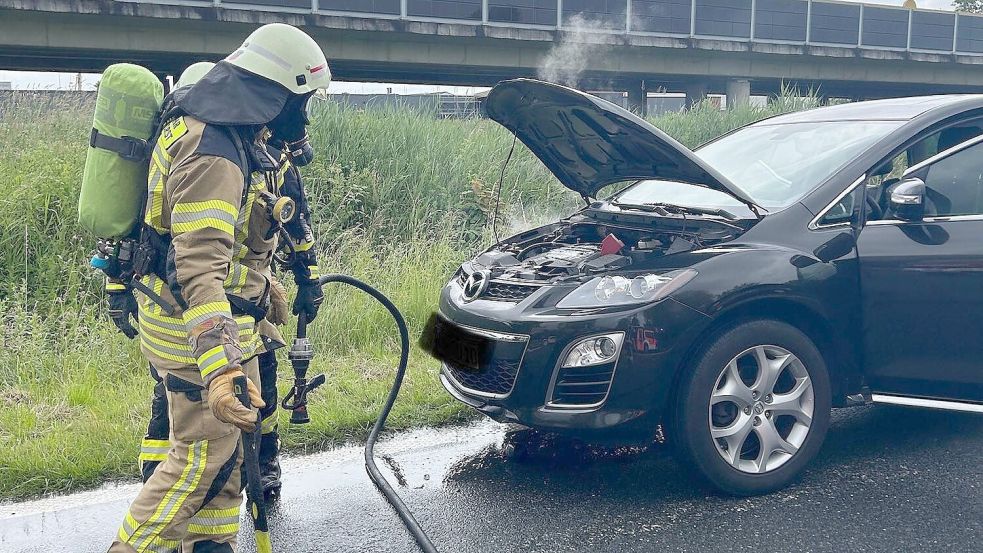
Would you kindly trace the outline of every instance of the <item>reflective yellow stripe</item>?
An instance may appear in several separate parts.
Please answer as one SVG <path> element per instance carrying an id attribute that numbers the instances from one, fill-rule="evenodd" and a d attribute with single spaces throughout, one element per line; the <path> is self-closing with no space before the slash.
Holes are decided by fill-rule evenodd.
<path id="1" fill-rule="evenodd" d="M 118 536 L 121 541 L 127 542 L 140 525 L 131 514 L 130 512 L 127 512 L 125 516 L 124 521 L 118 532 Z"/>
<path id="2" fill-rule="evenodd" d="M 107 282 L 105 289 L 108 291 L 125 291 L 127 287 L 123 284 L 119 283 Z"/>
<path id="3" fill-rule="evenodd" d="M 204 201 L 180 203 L 174 206 L 171 213 L 171 232 L 176 233 L 189 232 L 206 228 L 214 228 L 227 233 L 231 236 L 235 236 L 236 232 L 235 226 L 239 213 L 237 208 L 230 203 L 220 200 L 208 200 Z"/>
<path id="4" fill-rule="evenodd" d="M 295 252 L 304 252 L 310 250 L 314 246 L 314 242 L 302 241 L 304 242 L 294 242 L 293 245 Z"/>
<path id="5" fill-rule="evenodd" d="M 164 159 L 170 160 L 166 158 L 166 153 L 158 147 L 153 150 L 151 160 L 153 165 L 162 176 L 168 174 L 169 170 L 169 163 L 165 163 Z"/>
<path id="6" fill-rule="evenodd" d="M 165 351 L 144 340 L 144 335 L 141 335 L 141 346 L 152 354 L 161 358 L 179 363 L 191 365 L 194 364 L 194 357 L 181 355 Z"/>
<path id="7" fill-rule="evenodd" d="M 197 363 L 203 379 L 220 368 L 230 365 L 225 352 L 224 345 L 219 345 L 208 350 L 197 358 Z"/>
<path id="8" fill-rule="evenodd" d="M 140 337 L 141 341 L 141 346 L 145 348 L 151 353 L 162 358 L 184 364 L 195 364 L 195 359 L 193 356 L 189 345 L 169 342 L 161 339 L 148 333 L 141 333 Z"/>
<path id="9" fill-rule="evenodd" d="M 234 218 L 238 217 L 238 209 L 230 203 L 220 200 L 206 200 L 208 201 L 191 202 L 183 203 L 175 205 L 173 209 L 173 213 L 182 214 L 194 214 L 209 210 L 217 210 L 222 211 L 230 215 Z"/>
<path id="10" fill-rule="evenodd" d="M 247 361 L 255 355 L 262 344 L 262 338 L 261 334 L 257 333 L 252 335 L 247 339 L 241 336 L 240 341 L 241 348 L 243 352 L 243 360 Z"/>
<path id="11" fill-rule="evenodd" d="M 221 535 L 236 534 L 239 529 L 239 507 L 235 506 L 227 509 L 202 509 L 189 520 L 189 525 L 188 530 L 190 533 L 210 535 Z"/>
<path id="12" fill-rule="evenodd" d="M 173 317 L 161 314 L 151 314 L 151 318 L 154 322 L 167 328 L 186 328 L 186 326 L 183 319 L 178 317 Z"/>
<path id="13" fill-rule="evenodd" d="M 229 319 L 233 319 L 230 306 L 227 301 L 217 301 L 203 304 L 198 306 L 192 307 L 183 313 L 183 319 L 185 324 L 188 328 L 192 328 L 203 321 L 216 316 L 222 316 Z"/>
<path id="14" fill-rule="evenodd" d="M 204 363 L 210 360 L 209 358 L 216 355 L 220 355 L 224 358 L 225 354 L 224 350 L 224 346 L 220 345 L 212 348 L 197 357 L 196 361 L 200 364 Z"/>
<path id="15" fill-rule="evenodd" d="M 139 552 L 145 551 L 154 544 L 160 533 L 173 519 L 187 498 L 197 487 L 206 468 L 208 441 L 198 441 L 190 444 L 188 461 L 180 476 L 163 497 L 153 515 L 135 531 L 133 535 L 126 541 Z"/>
<path id="16" fill-rule="evenodd" d="M 147 329 L 162 334 L 179 338 L 187 338 L 188 334 L 186 330 L 182 327 L 180 330 L 172 328 L 163 327 L 159 325 L 150 317 L 146 316 L 139 317 L 139 325 L 141 329 Z"/>
<path id="17" fill-rule="evenodd" d="M 161 279 L 155 276 L 153 290 L 159 298 L 163 290 L 164 281 Z M 156 314 L 161 313 L 161 306 L 152 301 L 148 296 L 148 300 L 151 304 L 151 311 Z"/>
<path id="18" fill-rule="evenodd" d="M 164 539 L 164 538 L 158 535 L 146 546 L 146 550 L 155 553 L 175 553 L 180 545 L 180 541 Z"/>
<path id="19" fill-rule="evenodd" d="M 194 221 L 184 222 L 172 222 L 171 230 L 173 234 L 180 234 L 209 228 L 221 231 L 226 233 L 230 236 L 234 236 L 234 225 L 222 220 L 216 218 L 206 217 Z"/>
<path id="20" fill-rule="evenodd" d="M 147 462 L 162 462 L 166 460 L 169 454 L 165 453 L 149 453 L 141 452 L 138 457 L 138 461 L 142 463 Z"/>
<path id="21" fill-rule="evenodd" d="M 275 412 L 264 419 L 261 423 L 261 434 L 268 434 L 273 432 L 277 429 L 278 421 L 278 411 L 273 411 Z"/>
<path id="22" fill-rule="evenodd" d="M 255 321 L 252 317 L 248 316 L 244 316 L 240 317 L 236 317 L 235 320 L 238 326 L 240 333 L 240 340 L 246 334 L 250 335 L 254 332 Z"/>
<path id="23" fill-rule="evenodd" d="M 151 461 L 165 461 L 172 446 L 168 440 L 160 440 L 144 438 L 141 443 L 141 451 L 138 459 L 141 463 Z"/>
<path id="24" fill-rule="evenodd" d="M 145 218 L 145 222 L 158 232 L 162 233 L 166 232 L 162 224 L 162 213 L 164 180 L 169 171 L 169 159 L 166 168 L 164 163 L 161 159 L 163 152 L 158 144 L 154 149 L 148 177 L 148 198 Z"/>
<path id="25" fill-rule="evenodd" d="M 223 284 L 223 286 L 234 294 L 240 293 L 246 284 L 249 270 L 246 266 L 236 261 L 232 261 L 229 266 L 229 272 Z"/>
<path id="26" fill-rule="evenodd" d="M 209 365 L 205 367 L 200 368 L 201 375 L 203 379 L 207 378 L 210 374 L 224 367 L 229 365 L 229 362 L 224 358 L 217 360 L 213 362 Z"/>
<path id="27" fill-rule="evenodd" d="M 169 349 L 173 349 L 173 354 L 179 354 L 183 355 L 186 354 L 194 361 L 193 353 L 190 346 L 186 343 L 181 343 L 171 342 L 152 335 L 147 335 L 146 339 L 153 345 Z"/>
<path id="28" fill-rule="evenodd" d="M 195 514 L 193 518 L 214 518 L 229 517 L 233 516 L 238 517 L 240 513 L 239 505 L 225 509 L 202 509 L 197 513 Z"/>
<path id="29" fill-rule="evenodd" d="M 187 532 L 201 535 L 224 535 L 237 534 L 240 528 L 240 524 L 237 522 L 221 525 L 206 525 L 194 523 L 189 523 Z"/>

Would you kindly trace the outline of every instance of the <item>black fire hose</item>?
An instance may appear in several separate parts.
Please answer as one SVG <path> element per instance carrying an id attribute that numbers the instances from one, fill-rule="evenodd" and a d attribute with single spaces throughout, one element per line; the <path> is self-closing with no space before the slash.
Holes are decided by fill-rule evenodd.
<path id="1" fill-rule="evenodd" d="M 361 290 L 373 297 L 387 309 L 395 321 L 399 331 L 401 343 L 400 358 L 393 385 L 386 400 L 381 412 L 369 434 L 364 450 L 365 467 L 369 477 L 395 510 L 409 532 L 424 553 L 438 553 L 435 547 L 410 511 L 387 481 L 377 466 L 374 457 L 374 447 L 395 402 L 403 381 L 407 367 L 409 351 L 409 334 L 404 318 L 393 303 L 382 293 L 368 284 L 347 275 L 329 274 L 321 277 L 319 281 L 322 285 L 334 282 L 344 283 Z"/>

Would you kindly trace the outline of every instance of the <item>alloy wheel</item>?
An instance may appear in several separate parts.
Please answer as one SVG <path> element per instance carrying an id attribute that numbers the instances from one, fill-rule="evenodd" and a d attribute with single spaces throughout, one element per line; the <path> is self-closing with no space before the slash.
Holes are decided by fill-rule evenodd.
<path id="1" fill-rule="evenodd" d="M 769 345 L 760 345 L 748 349 L 733 358 L 720 372 L 709 401 L 709 428 L 717 453 L 732 467 L 744 473 L 761 474 L 773 471 L 789 461 L 803 445 L 811 428 L 815 406 L 815 396 L 810 376 L 801 360 L 783 347 Z"/>

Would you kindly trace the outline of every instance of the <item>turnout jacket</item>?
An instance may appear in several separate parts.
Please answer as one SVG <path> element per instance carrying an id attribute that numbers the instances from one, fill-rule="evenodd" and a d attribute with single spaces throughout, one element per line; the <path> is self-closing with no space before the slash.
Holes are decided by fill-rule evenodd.
<path id="1" fill-rule="evenodd" d="M 264 131 L 254 130 L 244 133 L 244 129 L 208 125 L 188 115 L 166 123 L 151 156 L 144 224 L 160 236 L 167 246 L 165 275 L 155 274 L 145 275 L 141 282 L 176 308 L 170 316 L 144 294 L 138 292 L 141 350 L 157 369 L 174 370 L 197 367 L 205 387 L 215 377 L 265 351 L 269 344 L 283 345 L 284 341 L 276 328 L 255 311 L 249 314 L 229 300 L 240 298 L 261 309 L 268 301 L 272 261 L 278 238 L 260 196 L 265 190 L 276 194 L 285 173 L 273 157 L 265 156 L 270 163 L 253 172 L 255 158 L 268 154 Z"/>

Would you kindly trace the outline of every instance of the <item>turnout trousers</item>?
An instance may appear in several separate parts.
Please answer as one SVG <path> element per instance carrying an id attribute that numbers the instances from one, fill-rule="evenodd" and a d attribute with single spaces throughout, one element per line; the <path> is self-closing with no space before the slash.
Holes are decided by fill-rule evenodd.
<path id="1" fill-rule="evenodd" d="M 127 512 L 116 539 L 109 549 L 109 553 L 128 553 L 148 551 L 158 553 L 231 553 L 234 549 L 239 528 L 242 482 L 242 455 L 239 429 L 215 418 L 207 403 L 208 391 L 202 385 L 197 366 L 184 369 L 158 372 L 164 384 L 171 427 L 169 440 L 170 446 L 166 456 L 146 482 Z M 260 383 L 257 358 L 244 362 L 243 369 L 251 380 Z"/>
<path id="2" fill-rule="evenodd" d="M 264 492 L 279 490 L 281 473 L 278 456 L 280 447 L 277 420 L 278 397 L 277 384 L 278 363 L 274 351 L 267 351 L 257 356 L 261 385 L 261 395 L 266 405 L 260 412 L 262 430 L 259 451 L 261 476 Z M 170 427 L 167 398 L 163 380 L 152 366 L 149 371 L 156 382 L 151 405 L 151 415 L 146 435 L 142 441 L 139 459 L 143 482 L 147 481 L 157 468 L 167 457 L 170 447 L 169 437 Z"/>

